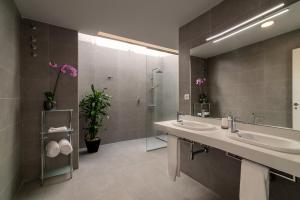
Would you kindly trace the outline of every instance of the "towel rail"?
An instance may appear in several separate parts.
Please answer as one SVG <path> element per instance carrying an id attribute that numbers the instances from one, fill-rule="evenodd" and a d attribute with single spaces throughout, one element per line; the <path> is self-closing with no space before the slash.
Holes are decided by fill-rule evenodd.
<path id="1" fill-rule="evenodd" d="M 282 178 L 290 181 L 295 183 L 296 181 L 297 183 L 297 178 L 296 176 L 281 172 L 280 172 L 276 170 L 276 171 L 272 169 L 270 169 L 270 174 L 272 174 L 278 176 Z M 233 159 L 240 161 L 243 159 L 241 157 L 231 153 L 227 152 L 226 151 L 226 156 Z"/>
<path id="2" fill-rule="evenodd" d="M 210 148 L 206 145 L 203 144 L 197 143 L 200 144 L 201 148 L 197 150 L 194 150 L 194 148 L 195 142 L 187 139 L 181 138 L 180 139 L 180 140 L 190 144 L 190 148 L 189 157 L 188 156 L 189 160 L 194 160 L 195 155 L 202 153 L 208 153 L 209 149 Z"/>
<path id="3" fill-rule="evenodd" d="M 282 178 L 290 181 L 295 183 L 296 181 L 297 183 L 297 177 L 293 175 L 278 171 L 278 170 L 271 169 L 270 172 L 270 174 L 272 174 L 276 176 L 278 176 Z M 226 156 L 233 159 L 240 161 L 242 160 L 242 157 L 236 155 L 228 152 L 226 152 Z M 180 140 L 190 144 L 193 145 L 195 144 L 195 142 L 184 138 L 180 138 Z M 193 152 L 193 147 L 192 149 L 191 147 L 192 151 L 191 153 L 193 154 L 192 157 L 193 159 L 194 154 L 200 153 L 204 152 L 202 150 L 198 152 Z M 189 158 L 191 157 L 190 155 Z M 201 143 L 200 145 L 202 145 Z M 207 152 L 206 150 L 205 152 Z"/>

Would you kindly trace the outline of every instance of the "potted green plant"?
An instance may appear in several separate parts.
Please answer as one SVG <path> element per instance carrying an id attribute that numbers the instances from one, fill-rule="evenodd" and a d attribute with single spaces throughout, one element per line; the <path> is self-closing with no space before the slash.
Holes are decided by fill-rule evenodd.
<path id="1" fill-rule="evenodd" d="M 99 130 L 103 125 L 103 121 L 108 115 L 108 110 L 111 105 L 110 103 L 111 99 L 112 98 L 108 95 L 103 92 L 105 91 L 101 91 L 94 88 L 94 85 L 91 85 L 91 93 L 87 94 L 80 102 L 80 105 L 81 111 L 84 115 L 87 121 L 87 128 L 84 128 L 87 130 L 87 134 L 85 136 L 85 142 L 89 153 L 93 153 L 98 151 L 100 143 L 101 143 L 101 138 L 97 136 Z"/>

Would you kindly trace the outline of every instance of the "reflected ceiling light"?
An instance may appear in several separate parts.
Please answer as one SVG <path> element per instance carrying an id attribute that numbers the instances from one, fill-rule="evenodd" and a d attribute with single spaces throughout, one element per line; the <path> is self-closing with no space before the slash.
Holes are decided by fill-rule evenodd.
<path id="1" fill-rule="evenodd" d="M 262 24 L 261 23 L 261 28 L 266 28 L 272 26 L 274 23 L 274 21 L 268 21 L 266 22 Z"/>
<path id="2" fill-rule="evenodd" d="M 271 15 L 271 16 L 257 22 L 247 26 L 232 33 L 218 39 L 213 41 L 213 43 L 216 43 L 233 36 L 238 34 L 246 30 L 261 24 L 265 22 L 270 20 L 271 19 L 283 14 L 289 11 L 289 9 L 284 9 L 286 10 L 283 10 L 273 15 Z"/>
<path id="3" fill-rule="evenodd" d="M 205 40 L 209 41 L 219 37 L 236 29 L 253 21 L 260 18 L 261 17 L 262 17 L 276 10 L 277 10 L 285 5 L 286 4 L 282 3 L 266 11 L 251 18 L 239 24 L 224 31 L 220 33 L 210 37 Z"/>

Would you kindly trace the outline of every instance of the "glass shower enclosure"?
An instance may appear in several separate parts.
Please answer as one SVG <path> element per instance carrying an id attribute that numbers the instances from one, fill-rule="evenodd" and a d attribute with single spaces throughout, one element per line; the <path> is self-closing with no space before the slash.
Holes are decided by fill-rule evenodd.
<path id="1" fill-rule="evenodd" d="M 147 94 L 146 92 L 147 104 L 146 131 L 146 150 L 149 151 L 167 147 L 167 137 L 166 133 L 159 132 L 154 129 L 154 122 L 176 119 L 176 113 L 178 110 L 178 99 L 179 101 L 178 92 L 178 56 L 176 55 L 168 54 L 168 55 L 161 57 L 146 56 L 146 86 Z"/>

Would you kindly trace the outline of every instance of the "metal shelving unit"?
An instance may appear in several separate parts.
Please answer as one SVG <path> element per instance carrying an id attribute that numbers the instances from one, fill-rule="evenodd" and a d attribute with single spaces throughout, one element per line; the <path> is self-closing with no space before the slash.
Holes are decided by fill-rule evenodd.
<path id="1" fill-rule="evenodd" d="M 50 170 L 46 170 L 46 159 L 45 148 L 46 142 L 49 138 L 49 136 L 59 136 L 62 138 L 67 138 L 72 145 L 72 138 L 71 138 L 73 133 L 72 122 L 72 115 L 73 109 L 62 109 L 58 110 L 54 110 L 46 111 L 42 111 L 41 114 L 41 134 L 40 132 L 41 138 L 41 183 L 43 186 L 45 178 L 49 178 L 52 177 L 69 173 L 71 178 L 72 178 L 73 168 L 73 152 L 68 155 L 69 159 L 69 162 L 67 166 L 65 166 L 58 168 Z M 69 125 L 67 129 L 67 130 L 62 131 L 50 132 L 48 131 L 47 122 L 47 115 L 48 115 L 52 113 L 67 113 L 65 112 L 69 113 Z M 52 159 L 56 159 L 54 158 L 49 158 Z"/>

